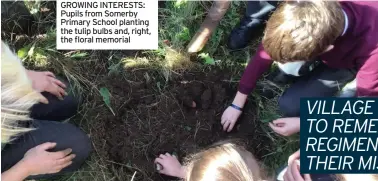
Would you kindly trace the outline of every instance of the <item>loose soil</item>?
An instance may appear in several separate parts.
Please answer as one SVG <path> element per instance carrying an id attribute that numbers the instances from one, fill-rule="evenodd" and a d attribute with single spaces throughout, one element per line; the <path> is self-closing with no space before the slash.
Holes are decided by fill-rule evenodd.
<path id="1" fill-rule="evenodd" d="M 245 144 L 248 149 L 259 159 L 271 149 L 272 142 L 262 131 L 261 126 L 262 122 L 256 119 L 255 105 L 251 100 L 245 108 L 244 113 L 231 133 L 225 133 L 222 129 L 220 122 L 222 114 L 229 104 L 236 92 L 236 85 L 230 82 L 231 74 L 225 70 L 211 69 L 173 73 L 169 81 L 165 81 L 156 71 L 141 68 L 126 71 L 125 75 L 112 76 L 104 79 L 100 85 L 106 86 L 111 94 L 111 106 L 115 113 L 115 117 L 103 103 L 101 96 L 93 97 L 98 104 L 95 112 L 85 114 L 91 116 L 93 127 L 90 133 L 94 144 L 94 148 L 107 166 L 122 174 L 119 178 L 130 178 L 136 170 L 135 180 L 169 180 L 174 179 L 157 174 L 153 160 L 161 153 L 169 152 L 177 154 L 180 159 L 221 140 L 230 139 L 237 139 Z"/>

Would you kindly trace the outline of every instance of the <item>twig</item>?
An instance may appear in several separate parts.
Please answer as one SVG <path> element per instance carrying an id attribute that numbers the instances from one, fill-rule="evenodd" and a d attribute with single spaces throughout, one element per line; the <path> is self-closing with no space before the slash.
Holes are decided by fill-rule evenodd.
<path id="1" fill-rule="evenodd" d="M 131 181 L 133 181 L 137 172 L 135 171 L 132 177 Z"/>

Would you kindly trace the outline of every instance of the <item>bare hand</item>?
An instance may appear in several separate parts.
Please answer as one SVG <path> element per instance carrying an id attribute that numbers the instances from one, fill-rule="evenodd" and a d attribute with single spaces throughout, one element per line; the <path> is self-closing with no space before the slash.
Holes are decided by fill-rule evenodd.
<path id="1" fill-rule="evenodd" d="M 237 120 L 241 114 L 242 112 L 230 106 L 224 111 L 224 112 L 221 119 L 221 123 L 223 126 L 223 130 L 229 132 L 232 130 Z"/>
<path id="2" fill-rule="evenodd" d="M 284 175 L 284 181 L 311 181 L 311 179 L 310 175 L 306 174 L 302 176 L 300 173 L 300 165 L 299 161 L 300 157 L 300 150 L 298 150 L 289 157 L 288 162 L 288 167 L 286 172 Z"/>
<path id="3" fill-rule="evenodd" d="M 54 74 L 50 72 L 40 72 L 28 70 L 27 73 L 28 77 L 32 80 L 32 84 L 34 89 L 40 92 L 44 92 L 45 91 L 50 93 L 58 97 L 58 99 L 63 100 L 63 97 L 67 95 L 67 94 L 64 89 L 66 88 L 66 85 L 57 79 L 56 79 Z M 42 100 L 41 101 L 41 102 L 47 104 L 48 102 L 46 98 Z"/>
<path id="4" fill-rule="evenodd" d="M 54 143 L 48 142 L 37 146 L 29 150 L 25 153 L 24 158 L 20 161 L 25 167 L 28 171 L 29 175 L 51 174 L 56 173 L 60 171 L 64 168 L 72 164 L 72 160 L 77 155 L 71 154 L 72 149 L 68 149 L 61 151 L 56 152 L 52 152 L 46 151 L 53 148 L 57 145 Z"/>
<path id="5" fill-rule="evenodd" d="M 159 173 L 167 175 L 181 178 L 185 178 L 186 173 L 185 172 L 185 168 L 181 165 L 176 157 L 177 156 L 171 155 L 168 153 L 164 154 L 166 155 L 161 154 L 158 158 L 155 159 L 155 164 L 159 164 L 163 167 L 159 170 Z"/>
<path id="6" fill-rule="evenodd" d="M 289 136 L 293 134 L 298 133 L 300 130 L 300 118 L 299 118 L 293 117 L 295 118 L 283 118 L 277 119 L 268 124 L 274 132 L 275 131 L 278 135 L 279 134 L 283 136 Z"/>
<path id="7" fill-rule="evenodd" d="M 294 162 L 294 161 L 299 159 L 300 157 L 300 150 L 297 151 L 291 155 L 290 155 L 288 159 L 288 163 L 289 165 Z"/>
<path id="8" fill-rule="evenodd" d="M 294 160 L 288 167 L 288 168 L 284 176 L 284 181 L 312 181 L 312 180 L 309 174 L 304 174 L 303 177 L 300 173 L 300 165 L 299 160 Z"/>

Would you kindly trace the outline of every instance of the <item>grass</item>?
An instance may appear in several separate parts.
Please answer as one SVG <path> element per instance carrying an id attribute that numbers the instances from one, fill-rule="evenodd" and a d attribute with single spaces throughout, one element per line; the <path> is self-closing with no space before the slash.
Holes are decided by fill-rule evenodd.
<path id="1" fill-rule="evenodd" d="M 25 3 L 37 20 L 37 35 L 30 37 L 7 38 L 8 42 L 15 45 L 18 50 L 18 56 L 23 59 L 25 65 L 30 68 L 37 69 L 50 70 L 61 76 L 66 76 L 76 92 L 83 95 L 83 105 L 77 116 L 71 120 L 92 136 L 94 122 L 88 118 L 94 115 L 88 116 L 97 110 L 112 109 L 112 104 L 106 100 L 114 98 L 106 90 L 106 85 L 102 82 L 98 72 L 93 73 L 87 72 L 86 66 L 92 66 L 99 72 L 106 72 L 102 75 L 109 76 L 118 75 L 126 77 L 131 75 L 126 70 L 135 69 L 146 69 L 154 71 L 147 71 L 144 75 L 144 79 L 154 79 L 156 94 L 161 94 L 166 91 L 168 82 L 172 75 L 195 66 L 204 70 L 216 66 L 230 70 L 232 74 L 230 83 L 237 83 L 245 67 L 259 42 L 252 42 L 250 46 L 238 52 L 231 52 L 226 47 L 228 35 L 239 20 L 246 6 L 244 1 L 233 1 L 230 8 L 205 47 L 200 54 L 201 56 L 195 58 L 199 65 L 192 62 L 190 56 L 185 53 L 185 48 L 198 29 L 212 2 L 186 1 L 165 1 L 165 7 L 159 9 L 159 49 L 152 51 L 127 52 L 123 51 L 56 51 L 54 16 L 50 13 L 39 13 L 47 3 L 30 1 Z M 148 174 L 131 164 L 115 163 L 106 158 L 100 150 L 100 148 L 94 147 L 94 151 L 82 169 L 73 174 L 61 177 L 55 180 L 89 180 L 93 181 L 128 180 L 133 180 L 136 174 Z M 260 133 L 268 136 L 274 143 L 276 147 L 265 154 L 262 161 L 265 168 L 272 172 L 284 164 L 289 155 L 298 149 L 299 142 L 297 137 L 284 138 L 275 135 L 266 124 L 262 124 Z M 281 93 L 283 87 L 279 87 L 274 99 L 266 99 L 254 91 L 250 99 L 255 101 L 258 106 L 256 111 L 259 119 L 264 122 L 268 122 L 280 116 L 277 110 L 277 98 Z M 89 100 L 92 96 L 102 97 L 105 102 L 100 103 Z M 258 84 L 263 85 L 269 84 L 268 80 L 262 79 Z M 169 46 L 165 44 L 168 40 Z M 216 64 L 211 66 L 207 64 Z"/>

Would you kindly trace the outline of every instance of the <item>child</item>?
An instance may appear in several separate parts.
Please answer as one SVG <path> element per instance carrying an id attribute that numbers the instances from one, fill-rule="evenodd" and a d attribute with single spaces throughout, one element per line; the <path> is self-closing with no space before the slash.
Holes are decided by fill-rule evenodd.
<path id="1" fill-rule="evenodd" d="M 193 156 L 189 157 L 188 163 L 186 166 L 182 166 L 179 162 L 176 157 L 169 154 L 161 155 L 155 160 L 155 164 L 160 164 L 162 168 L 158 171 L 161 173 L 166 175 L 178 177 L 190 181 L 240 181 L 260 181 L 266 178 L 252 154 L 243 148 L 231 143 L 222 143 L 214 146 L 208 149 L 198 153 Z"/>
<path id="2" fill-rule="evenodd" d="M 89 155 L 91 148 L 89 137 L 78 128 L 68 123 L 56 122 L 69 118 L 75 114 L 77 105 L 73 105 L 73 97 L 66 95 L 63 89 L 63 83 L 59 81 L 49 72 L 38 72 L 26 70 L 22 65 L 20 60 L 9 48 L 6 44 L 2 42 L 1 47 L 1 115 L 2 119 L 1 126 L 1 142 L 2 146 L 1 155 L 1 180 L 6 181 L 19 181 L 27 179 L 31 179 L 48 178 L 60 174 L 77 170 L 84 162 Z M 64 100 L 58 100 L 59 97 Z"/>
<path id="3" fill-rule="evenodd" d="M 295 117 L 300 115 L 299 103 L 301 97 L 322 97 L 333 96 L 345 85 L 356 78 L 357 86 L 356 96 L 378 96 L 378 11 L 378 1 L 344 1 L 340 2 L 334 1 L 317 1 L 287 1 L 281 4 L 272 15 L 267 23 L 262 43 L 258 49 L 255 56 L 248 65 L 240 81 L 239 88 L 231 106 L 226 109 L 222 116 L 221 123 L 225 131 L 231 131 L 241 113 L 248 95 L 255 87 L 256 82 L 264 72 L 268 71 L 274 60 L 281 64 L 283 71 L 293 70 L 298 71 L 290 74 L 301 75 L 308 69 L 312 69 L 316 65 L 314 60 L 318 59 L 322 61 L 316 68 L 306 75 L 299 78 L 281 97 L 279 101 L 279 106 L 285 117 Z M 301 66 L 301 68 L 291 68 L 294 66 Z"/>
<path id="4" fill-rule="evenodd" d="M 376 175 L 316 175 L 301 175 L 300 172 L 297 160 L 299 159 L 299 152 L 294 153 L 289 160 L 289 166 L 286 172 L 282 175 L 280 175 L 275 179 L 267 177 L 251 153 L 241 147 L 231 143 L 220 143 L 209 148 L 192 156 L 187 160 L 187 164 L 184 166 L 181 165 L 176 157 L 169 154 L 161 155 L 155 159 L 155 164 L 161 165 L 159 173 L 180 178 L 189 181 L 282 181 L 283 179 L 286 181 L 353 181 L 360 176 L 365 181 L 377 181 L 378 179 Z"/>

